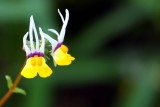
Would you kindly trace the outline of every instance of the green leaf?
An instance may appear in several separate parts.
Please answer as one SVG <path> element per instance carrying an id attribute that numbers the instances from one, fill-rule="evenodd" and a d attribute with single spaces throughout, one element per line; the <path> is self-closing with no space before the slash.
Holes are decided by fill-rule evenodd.
<path id="1" fill-rule="evenodd" d="M 26 91 L 25 90 L 18 87 L 17 86 L 14 90 L 14 93 L 18 93 L 21 94 L 26 95 Z"/>
<path id="2" fill-rule="evenodd" d="M 11 77 L 8 75 L 5 76 L 5 77 L 7 81 L 7 85 L 9 89 L 10 89 L 13 84 Z"/>
<path id="3" fill-rule="evenodd" d="M 5 76 L 5 77 L 7 81 L 7 85 L 9 89 L 12 87 L 13 83 L 11 77 L 8 75 Z M 26 91 L 18 87 L 16 87 L 13 92 L 16 93 L 23 94 L 21 95 L 26 95 Z"/>

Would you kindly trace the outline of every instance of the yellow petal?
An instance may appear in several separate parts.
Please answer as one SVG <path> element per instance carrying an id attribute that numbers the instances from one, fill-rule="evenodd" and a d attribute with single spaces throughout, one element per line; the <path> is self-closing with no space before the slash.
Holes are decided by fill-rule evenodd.
<path id="1" fill-rule="evenodd" d="M 52 71 L 46 63 L 44 58 L 43 57 L 39 57 L 35 55 L 36 56 L 27 59 L 26 64 L 21 72 L 21 75 L 25 77 L 26 78 L 34 78 L 37 74 L 37 72 L 40 76 L 41 77 L 45 78 L 46 77 L 50 76 L 52 73 Z"/>
<path id="2" fill-rule="evenodd" d="M 37 66 L 37 70 L 40 77 L 45 78 L 51 75 L 53 71 L 50 69 L 50 67 L 46 64 L 45 59 L 42 56 L 41 59 L 38 59 L 38 63 L 41 63 L 41 65 Z M 42 62 L 39 62 L 39 61 L 42 61 Z M 40 57 L 39 57 L 40 58 Z"/>
<path id="3" fill-rule="evenodd" d="M 25 77 L 26 78 L 34 78 L 37 74 L 36 70 L 35 69 L 35 64 L 34 66 L 35 63 L 33 62 L 37 61 L 33 58 L 28 58 L 26 62 L 26 64 L 22 70 L 21 73 L 21 75 Z"/>
<path id="4" fill-rule="evenodd" d="M 67 46 L 63 45 L 59 48 L 58 48 L 52 56 L 53 56 L 53 58 L 57 65 L 62 65 L 60 66 L 66 65 L 70 65 L 71 64 L 74 59 L 75 61 L 75 58 L 71 56 L 71 55 L 67 53 L 68 51 L 68 50 Z"/>
<path id="5" fill-rule="evenodd" d="M 68 54 L 64 55 L 61 56 L 64 56 L 60 58 L 55 60 L 55 61 L 57 64 L 58 65 L 62 65 L 60 66 L 66 65 L 70 65 L 75 58 L 71 56 Z"/>
<path id="6" fill-rule="evenodd" d="M 63 45 L 60 47 L 63 52 L 66 53 L 68 52 L 68 47 L 65 45 Z"/>

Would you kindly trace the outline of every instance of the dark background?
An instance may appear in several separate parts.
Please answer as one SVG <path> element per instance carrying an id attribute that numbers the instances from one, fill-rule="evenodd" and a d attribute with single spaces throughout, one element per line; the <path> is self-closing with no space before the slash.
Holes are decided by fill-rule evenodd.
<path id="1" fill-rule="evenodd" d="M 21 68 L 25 60 L 25 53 L 22 49 L 22 40 L 23 36 L 28 30 L 30 16 L 33 14 L 37 28 L 41 26 L 44 31 L 48 33 L 47 28 L 54 28 L 60 31 L 62 25 L 60 17 L 58 14 L 57 9 L 59 8 L 64 15 L 66 7 L 70 13 L 70 18 L 65 37 L 65 43 L 70 49 L 69 53 L 77 59 L 69 66 L 60 67 L 62 66 L 54 67 L 54 66 L 52 61 L 46 62 L 51 66 L 54 71 L 54 74 L 48 78 L 44 79 L 39 77 L 32 79 L 27 79 L 23 78 L 18 86 L 26 90 L 27 94 L 26 96 L 19 94 L 13 94 L 3 107 L 85 107 L 159 107 L 160 93 L 159 77 L 160 77 L 160 0 L 1 0 L 0 3 L 0 60 L 0 98 L 7 92 L 7 84 L 5 79 L 5 75 L 10 75 L 14 80 L 21 69 Z"/>

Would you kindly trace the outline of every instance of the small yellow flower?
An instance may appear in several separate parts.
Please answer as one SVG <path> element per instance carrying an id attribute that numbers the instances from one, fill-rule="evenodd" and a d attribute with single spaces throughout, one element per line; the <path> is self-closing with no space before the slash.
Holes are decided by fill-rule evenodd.
<path id="1" fill-rule="evenodd" d="M 68 55 L 68 50 L 67 46 L 63 45 L 60 46 L 62 47 L 59 47 L 53 54 L 52 52 L 53 56 L 52 54 L 54 60 L 57 65 L 62 65 L 60 66 L 66 65 L 70 65 L 73 60 L 75 60 L 74 56 L 73 58 L 69 53 Z"/>
<path id="2" fill-rule="evenodd" d="M 61 18 L 63 23 L 62 28 L 59 34 L 55 29 L 49 29 L 47 30 L 57 35 L 57 39 L 58 39 L 57 41 L 52 38 L 48 35 L 44 33 L 43 34 L 45 38 L 46 39 L 51 43 L 52 47 L 51 55 L 53 58 L 55 65 L 60 65 L 60 66 L 64 65 L 62 66 L 66 65 L 70 65 L 73 60 L 75 60 L 74 56 L 73 58 L 69 53 L 68 55 L 68 50 L 67 46 L 63 45 L 64 38 L 66 30 L 66 27 L 68 23 L 69 17 L 69 12 L 66 8 L 65 12 L 66 10 L 66 14 L 65 19 L 59 10 L 58 8 L 58 12 Z"/>
<path id="3" fill-rule="evenodd" d="M 30 21 L 29 33 L 28 32 L 24 35 L 23 40 L 23 47 L 26 53 L 27 59 L 26 63 L 24 67 L 21 72 L 21 75 L 26 78 L 34 78 L 38 73 L 40 77 L 45 78 L 51 75 L 53 71 L 52 71 L 46 63 L 46 62 L 44 58 L 45 39 L 43 34 L 41 28 L 39 29 L 41 37 L 41 41 L 42 41 L 41 45 L 40 45 L 38 36 L 36 28 L 34 23 L 33 16 L 31 16 Z M 28 35 L 29 34 L 30 41 L 28 41 L 30 44 L 28 47 L 27 43 L 27 39 Z M 33 41 L 33 33 L 34 31 L 35 40 L 35 44 Z"/>

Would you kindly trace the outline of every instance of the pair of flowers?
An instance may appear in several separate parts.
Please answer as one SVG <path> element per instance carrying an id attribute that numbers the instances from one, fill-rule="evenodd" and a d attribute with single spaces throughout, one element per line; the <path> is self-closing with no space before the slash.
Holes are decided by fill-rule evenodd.
<path id="1" fill-rule="evenodd" d="M 63 24 L 63 25 L 59 34 L 55 29 L 49 29 L 47 30 L 57 35 L 57 40 L 54 39 L 47 34 L 43 32 L 41 28 L 39 26 L 39 32 L 41 39 L 40 41 L 38 35 L 34 21 L 33 16 L 30 17 L 30 21 L 29 32 L 26 33 L 23 38 L 23 47 L 26 53 L 27 58 L 26 63 L 24 67 L 21 72 L 21 75 L 26 78 L 34 78 L 38 73 L 40 77 L 45 78 L 49 76 L 53 73 L 52 69 L 46 64 L 46 61 L 44 57 L 45 46 L 45 42 L 46 40 L 50 42 L 51 46 L 52 46 L 51 55 L 53 58 L 54 64 L 57 65 L 63 66 L 64 65 L 70 65 L 71 63 L 75 58 L 68 54 L 68 50 L 67 46 L 63 45 L 64 38 L 67 24 L 68 24 L 69 16 L 69 12 L 67 9 L 65 10 L 66 14 L 65 19 L 63 16 L 59 10 L 58 8 L 58 12 L 62 20 Z M 27 40 L 28 36 L 29 34 L 29 41 Z M 33 35 L 34 33 L 34 37 Z M 34 41 L 35 39 L 35 43 Z"/>

